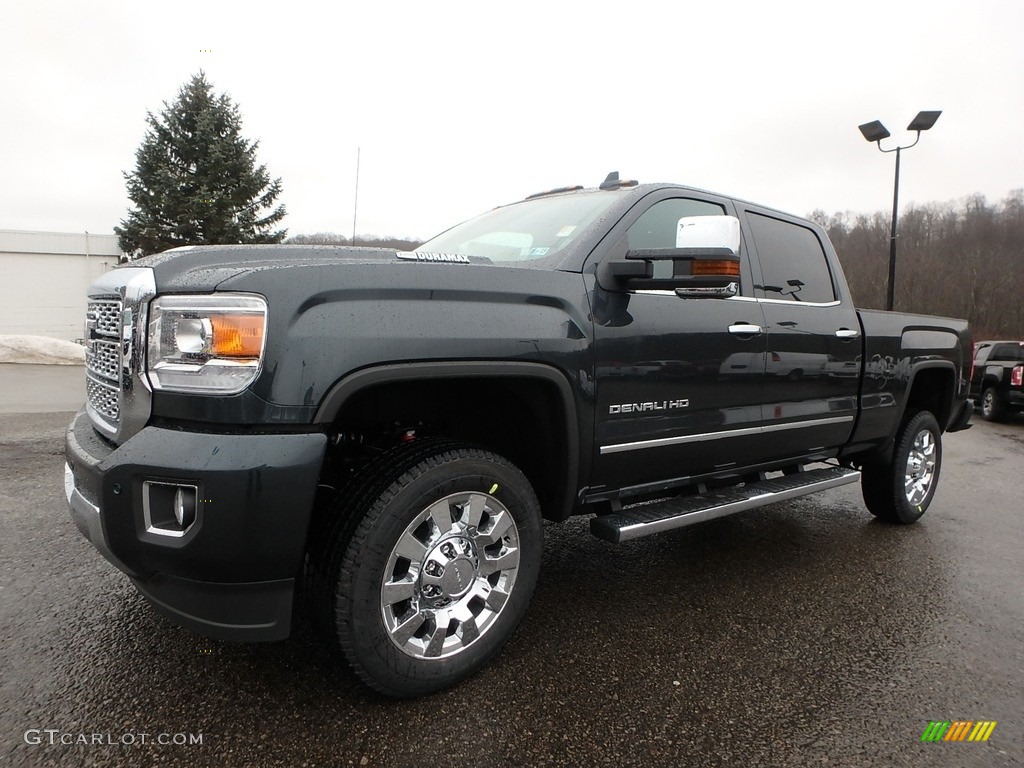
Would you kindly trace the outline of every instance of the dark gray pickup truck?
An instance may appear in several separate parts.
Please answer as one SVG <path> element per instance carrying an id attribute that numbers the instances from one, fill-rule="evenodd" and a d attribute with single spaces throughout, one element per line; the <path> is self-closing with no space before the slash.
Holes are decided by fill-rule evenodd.
<path id="1" fill-rule="evenodd" d="M 590 514 L 593 534 L 613 543 L 860 481 L 868 510 L 887 521 L 912 524 L 932 503 L 940 473 L 942 433 L 967 427 L 971 341 L 964 321 L 856 310 L 826 233 L 809 221 L 724 196 L 674 185 L 621 182 L 612 174 L 599 189 L 568 188 L 530 197 L 454 227 L 413 252 L 309 246 L 219 246 L 179 248 L 109 272 L 92 286 L 88 299 L 87 405 L 68 427 L 65 484 L 73 518 L 86 537 L 170 620 L 216 639 L 265 641 L 285 638 L 298 604 L 368 685 L 391 696 L 414 696 L 447 687 L 475 671 L 496 653 L 523 617 L 539 574 L 543 521 Z"/>

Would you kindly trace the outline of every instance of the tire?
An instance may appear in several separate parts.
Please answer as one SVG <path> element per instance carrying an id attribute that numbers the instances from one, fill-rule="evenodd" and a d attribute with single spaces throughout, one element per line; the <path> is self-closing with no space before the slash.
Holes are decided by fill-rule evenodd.
<path id="1" fill-rule="evenodd" d="M 942 450 L 940 429 L 935 416 L 926 410 L 910 414 L 897 434 L 892 461 L 889 465 L 865 465 L 862 469 L 862 493 L 866 506 L 873 515 L 888 522 L 907 524 L 916 522 L 928 508 L 935 494 L 940 474 Z"/>
<path id="2" fill-rule="evenodd" d="M 421 696 L 452 686 L 479 670 L 499 651 L 523 617 L 537 581 L 543 542 L 539 503 L 528 480 L 514 465 L 494 453 L 452 442 L 424 440 L 388 452 L 370 467 L 363 481 L 350 488 L 318 557 L 311 557 L 311 606 L 315 625 L 325 628 L 356 674 L 373 689 L 395 698 Z"/>
<path id="3" fill-rule="evenodd" d="M 1006 415 L 1006 409 L 999 397 L 994 386 L 990 386 L 984 389 L 981 399 L 981 414 L 984 419 L 988 421 L 997 422 L 1004 420 Z"/>

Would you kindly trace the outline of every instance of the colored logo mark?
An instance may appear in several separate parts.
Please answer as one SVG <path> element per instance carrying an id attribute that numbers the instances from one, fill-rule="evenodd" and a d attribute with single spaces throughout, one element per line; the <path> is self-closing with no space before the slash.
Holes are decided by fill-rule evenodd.
<path id="1" fill-rule="evenodd" d="M 921 742 L 958 741 L 967 741 L 978 742 L 987 741 L 991 735 L 997 723 L 996 721 L 930 721 L 921 736 Z"/>

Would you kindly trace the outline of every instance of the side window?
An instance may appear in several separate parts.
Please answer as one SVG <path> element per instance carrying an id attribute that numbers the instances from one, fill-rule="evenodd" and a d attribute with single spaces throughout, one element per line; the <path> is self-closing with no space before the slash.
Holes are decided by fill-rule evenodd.
<path id="1" fill-rule="evenodd" d="M 726 210 L 720 205 L 698 200 L 678 198 L 663 200 L 655 204 L 645 211 L 635 223 L 631 225 L 627 233 L 629 249 L 674 248 L 676 244 L 677 223 L 680 218 L 694 216 L 724 215 Z"/>
<path id="2" fill-rule="evenodd" d="M 679 219 L 690 216 L 701 216 L 724 215 L 725 211 L 723 207 L 717 204 L 692 199 L 674 198 L 660 201 L 651 206 L 627 231 L 627 248 L 634 249 L 671 248 L 676 246 L 677 227 Z M 672 276 L 673 264 L 669 261 L 654 262 L 654 277 L 665 278 Z"/>
<path id="3" fill-rule="evenodd" d="M 809 228 L 749 211 L 748 218 L 759 258 L 764 285 L 755 286 L 757 297 L 801 302 L 824 303 L 834 301 L 836 296 L 825 252 L 816 234 Z"/>
<path id="4" fill-rule="evenodd" d="M 996 346 L 991 356 L 992 361 L 1019 361 L 1024 360 L 1024 348 L 1017 344 L 1002 344 Z"/>

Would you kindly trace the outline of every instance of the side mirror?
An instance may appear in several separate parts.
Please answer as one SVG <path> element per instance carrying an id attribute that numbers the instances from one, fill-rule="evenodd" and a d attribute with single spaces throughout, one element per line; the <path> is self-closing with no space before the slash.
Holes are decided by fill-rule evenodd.
<path id="1" fill-rule="evenodd" d="M 740 245 L 740 229 L 739 220 L 732 216 L 693 216 L 679 219 L 677 225 L 676 248 L 691 248 L 699 251 L 716 250 L 725 250 L 734 256 L 738 256 Z"/>
<path id="2" fill-rule="evenodd" d="M 723 298 L 738 294 L 740 273 L 740 228 L 738 219 L 731 216 L 698 216 L 681 218 L 677 223 L 676 248 L 636 249 L 627 250 L 624 260 L 616 259 L 608 264 L 607 272 L 613 280 L 631 289 L 652 289 L 675 290 L 678 296 L 689 298 Z"/>

